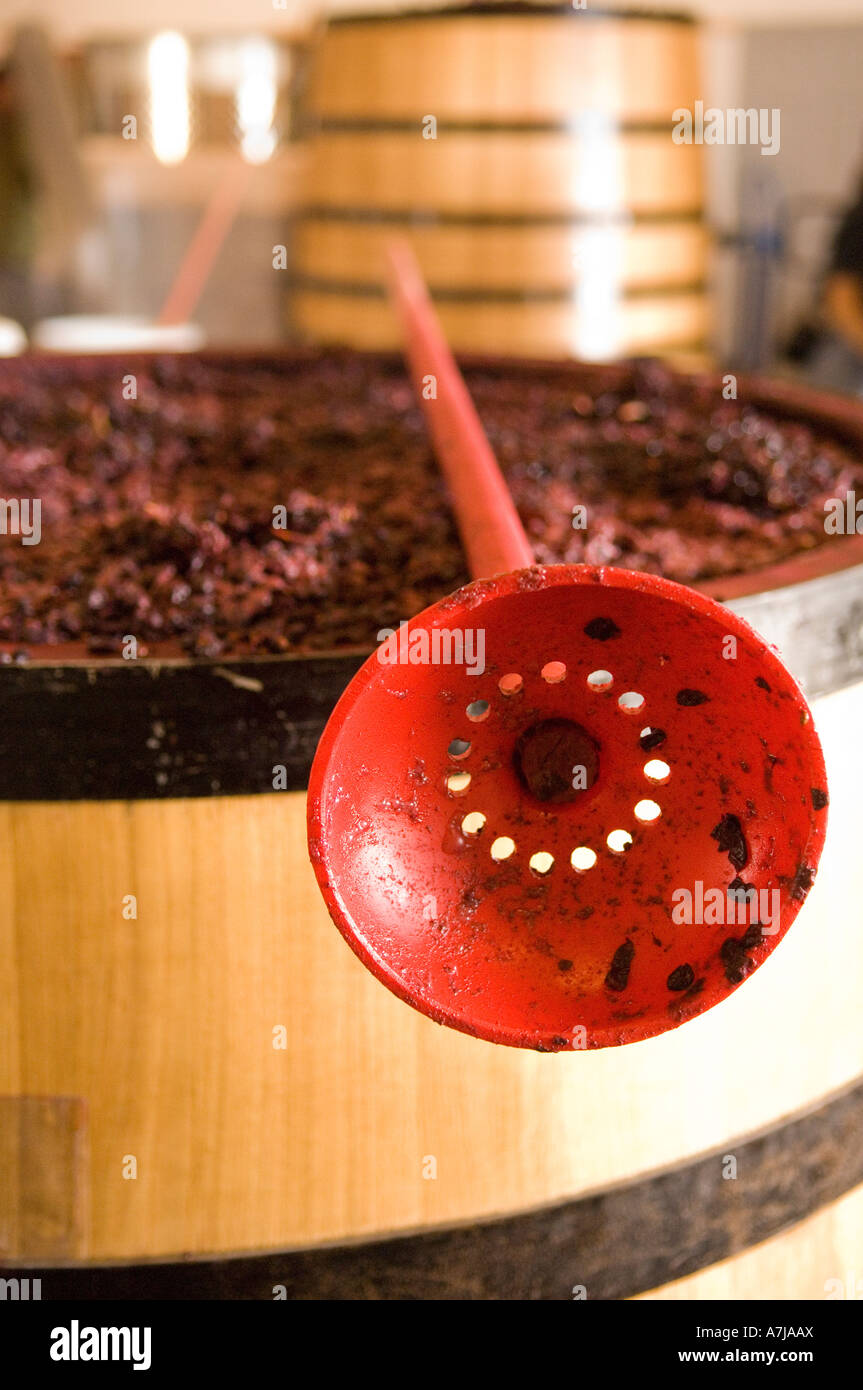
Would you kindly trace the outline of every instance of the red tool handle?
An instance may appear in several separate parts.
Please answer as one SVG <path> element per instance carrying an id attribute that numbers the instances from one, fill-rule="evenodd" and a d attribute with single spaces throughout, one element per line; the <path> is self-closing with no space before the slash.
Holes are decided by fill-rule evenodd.
<path id="1" fill-rule="evenodd" d="M 251 177 L 253 166 L 244 160 L 232 164 L 212 192 L 156 320 L 161 326 L 187 322 L 194 313 L 225 242 L 236 220 Z"/>
<path id="2" fill-rule="evenodd" d="M 454 360 L 430 300 L 418 264 L 407 241 L 393 241 L 387 249 L 392 295 L 401 321 L 406 352 L 414 385 L 425 414 L 439 463 L 451 493 L 459 529 L 473 578 L 484 578 L 533 565 L 535 558 L 511 497 L 462 376 Z"/>

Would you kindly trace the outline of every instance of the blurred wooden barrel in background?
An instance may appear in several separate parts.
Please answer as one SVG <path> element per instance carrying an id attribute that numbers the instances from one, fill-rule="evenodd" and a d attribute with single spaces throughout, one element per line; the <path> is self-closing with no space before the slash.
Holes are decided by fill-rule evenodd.
<path id="1" fill-rule="evenodd" d="M 388 235 L 405 234 L 412 240 L 453 343 L 464 350 L 607 358 L 627 353 L 698 353 L 705 347 L 710 325 L 701 148 L 672 142 L 672 113 L 698 97 L 697 29 L 685 17 L 600 13 L 563 6 L 510 3 L 388 15 L 348 16 L 331 21 L 313 57 L 306 106 L 308 141 L 304 186 L 294 234 L 291 304 L 292 324 L 306 338 L 373 348 L 396 345 L 396 328 L 384 296 L 382 245 Z"/>

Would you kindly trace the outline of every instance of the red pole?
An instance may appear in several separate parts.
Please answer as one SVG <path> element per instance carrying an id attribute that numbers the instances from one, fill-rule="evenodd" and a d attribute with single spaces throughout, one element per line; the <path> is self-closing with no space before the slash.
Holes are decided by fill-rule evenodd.
<path id="1" fill-rule="evenodd" d="M 235 221 L 249 182 L 252 165 L 242 160 L 232 164 L 217 184 L 207 204 L 156 320 L 159 325 L 166 325 L 187 322 L 194 312 L 225 241 Z"/>
<path id="2" fill-rule="evenodd" d="M 532 550 L 465 383 L 448 346 L 413 253 L 407 241 L 393 241 L 387 248 L 392 297 L 402 325 L 405 351 L 414 384 L 424 412 L 439 463 L 451 493 L 458 525 L 473 578 L 483 578 L 533 565 Z"/>

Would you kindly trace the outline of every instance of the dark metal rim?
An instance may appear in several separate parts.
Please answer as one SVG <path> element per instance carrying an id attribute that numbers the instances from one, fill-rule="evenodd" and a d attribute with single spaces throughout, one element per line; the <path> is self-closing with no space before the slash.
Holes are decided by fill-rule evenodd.
<path id="1" fill-rule="evenodd" d="M 494 287 L 431 285 L 430 291 L 436 301 L 446 303 L 491 303 L 514 304 L 531 303 L 572 304 L 574 291 L 569 287 L 536 288 L 513 286 Z M 385 284 L 372 281 L 358 281 L 293 272 L 288 279 L 289 288 L 297 291 L 362 299 L 385 300 L 387 293 Z M 658 298 L 692 298 L 706 295 L 708 287 L 705 280 L 693 283 L 635 284 L 621 287 L 620 293 L 622 300 Z"/>
<path id="2" fill-rule="evenodd" d="M 580 20 L 643 21 L 694 26 L 697 22 L 694 16 L 676 11 L 643 11 L 636 9 L 597 8 L 592 3 L 579 10 L 565 0 L 482 0 L 473 4 L 460 4 L 431 9 L 416 8 L 390 12 L 363 12 L 335 15 L 327 19 L 328 26 L 341 27 L 382 23 L 396 23 L 408 20 L 430 20 L 496 17 L 514 14 L 542 18 L 552 15 L 568 15 Z"/>
<path id="3" fill-rule="evenodd" d="M 348 653 L 332 657 L 274 657 L 227 661 L 81 661 L 58 664 L 36 662 L 0 669 L 0 802 L 162 799 L 184 797 L 243 795 L 304 789 L 320 734 L 339 697 L 368 653 Z"/>
<path id="4" fill-rule="evenodd" d="M 530 213 L 460 212 L 427 208 L 393 208 L 349 206 L 336 204 L 309 204 L 298 208 L 294 216 L 297 222 L 331 221 L 403 226 L 407 228 L 447 226 L 470 227 L 557 228 L 568 230 L 577 227 L 624 227 L 647 225 L 704 224 L 703 209 L 677 210 L 628 210 L 617 212 Z"/>
<path id="5" fill-rule="evenodd" d="M 42 1299 L 143 1300 L 273 1299 L 276 1295 L 294 1300 L 572 1300 L 621 1300 L 658 1287 L 742 1253 L 820 1210 L 863 1182 L 863 1149 L 858 1142 L 863 1116 L 863 1080 L 856 1081 L 824 1102 L 780 1124 L 722 1146 L 694 1160 L 568 1202 L 490 1221 L 372 1240 L 261 1254 L 93 1265 L 5 1266 L 4 1277 L 42 1277 Z"/>
<path id="6" fill-rule="evenodd" d="M 548 134 L 579 135 L 578 116 L 563 119 L 509 120 L 483 119 L 460 119 L 443 116 L 437 120 L 437 132 L 453 135 Z M 422 127 L 422 118 L 413 119 L 374 117 L 342 117 L 309 115 L 304 128 L 306 135 L 331 134 L 365 135 L 372 134 L 415 134 Z M 671 119 L 638 120 L 608 116 L 611 132 L 616 136 L 643 135 L 668 136 L 674 126 Z"/>

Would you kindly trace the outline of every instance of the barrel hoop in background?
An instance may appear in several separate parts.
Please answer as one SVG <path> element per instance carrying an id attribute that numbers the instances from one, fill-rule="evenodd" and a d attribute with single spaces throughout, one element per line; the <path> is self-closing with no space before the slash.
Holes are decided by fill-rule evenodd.
<path id="1" fill-rule="evenodd" d="M 572 291 L 566 288 L 556 289 L 552 288 L 451 286 L 429 285 L 430 292 L 435 301 L 515 303 L 534 302 L 567 303 L 572 302 Z M 342 280 L 299 273 L 290 274 L 289 284 L 296 289 L 331 295 L 344 295 L 354 298 L 387 299 L 386 286 L 375 282 Z M 707 289 L 706 281 L 690 284 L 650 284 L 621 286 L 620 295 L 622 299 L 703 295 Z"/>

